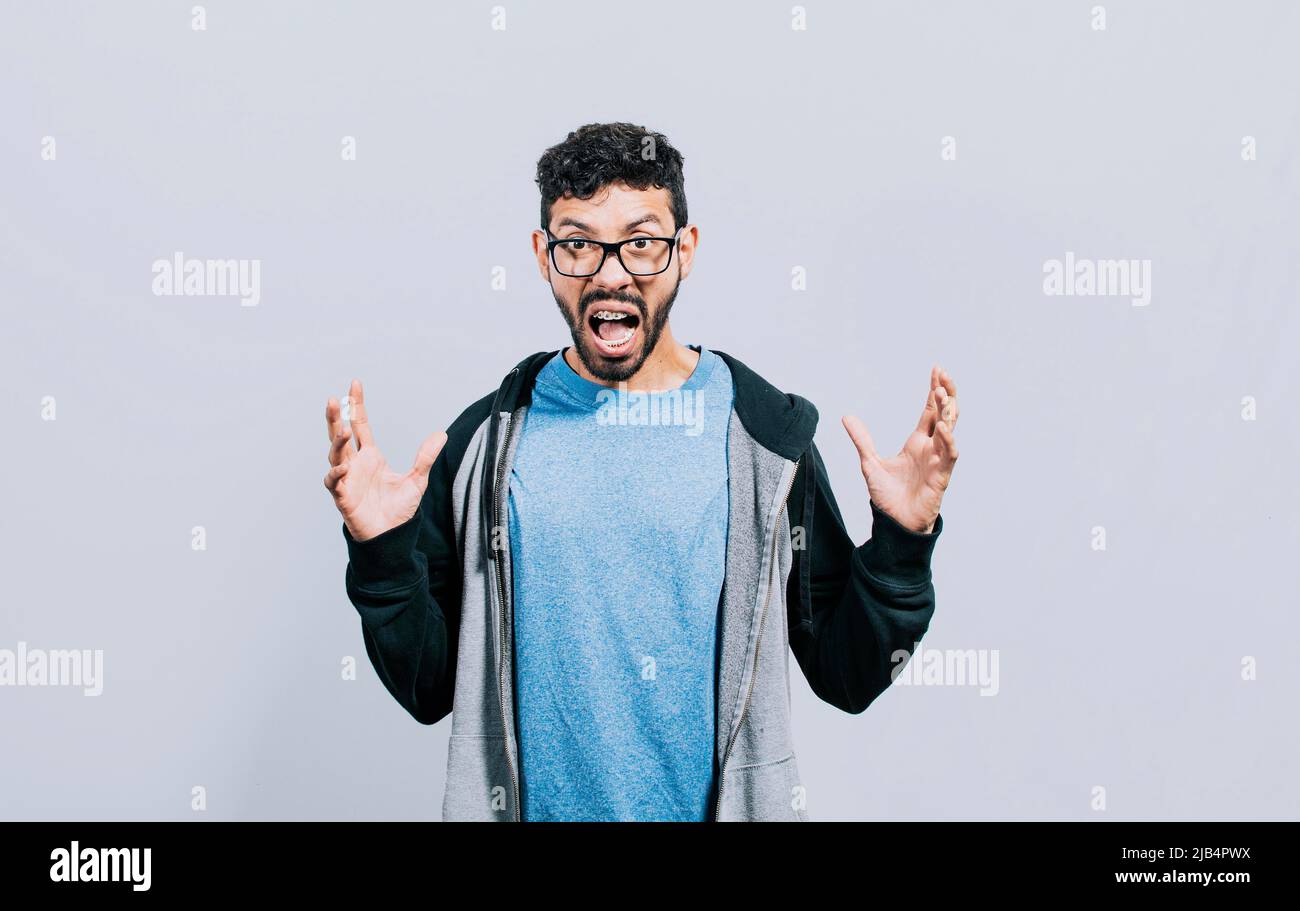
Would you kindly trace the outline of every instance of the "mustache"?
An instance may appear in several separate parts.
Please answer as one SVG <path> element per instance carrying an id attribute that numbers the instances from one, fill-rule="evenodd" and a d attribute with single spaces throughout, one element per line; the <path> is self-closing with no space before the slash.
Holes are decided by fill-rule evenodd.
<path id="1" fill-rule="evenodd" d="M 587 293 L 579 302 L 579 319 L 583 319 L 589 311 L 595 304 L 605 301 L 612 301 L 630 304 L 636 307 L 643 321 L 648 323 L 648 309 L 643 298 L 638 295 L 627 292 L 614 292 L 603 290 L 598 290 Z"/>

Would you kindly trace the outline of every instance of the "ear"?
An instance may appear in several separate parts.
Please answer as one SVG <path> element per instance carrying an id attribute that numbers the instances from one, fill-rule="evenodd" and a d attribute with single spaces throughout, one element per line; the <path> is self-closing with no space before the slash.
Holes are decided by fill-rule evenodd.
<path id="1" fill-rule="evenodd" d="M 695 252 L 699 237 L 699 232 L 696 225 L 688 223 L 681 233 L 678 244 L 678 251 L 682 281 L 687 278 L 692 268 Z"/>
<path id="2" fill-rule="evenodd" d="M 547 234 L 539 228 L 532 232 L 531 239 L 534 252 L 542 280 L 549 285 L 551 283 L 550 264 L 547 247 Z"/>

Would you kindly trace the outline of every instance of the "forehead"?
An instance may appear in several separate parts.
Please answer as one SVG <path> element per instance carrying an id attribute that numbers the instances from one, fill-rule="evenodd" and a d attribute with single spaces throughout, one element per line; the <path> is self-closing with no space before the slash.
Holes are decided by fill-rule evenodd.
<path id="1" fill-rule="evenodd" d="M 571 218 L 596 228 L 617 231 L 622 229 L 630 222 L 647 215 L 657 216 L 660 228 L 671 230 L 673 223 L 670 193 L 663 187 L 654 187 L 638 190 L 620 183 L 603 186 L 588 200 L 567 196 L 554 200 L 551 209 L 551 228 L 556 228 L 562 218 Z"/>

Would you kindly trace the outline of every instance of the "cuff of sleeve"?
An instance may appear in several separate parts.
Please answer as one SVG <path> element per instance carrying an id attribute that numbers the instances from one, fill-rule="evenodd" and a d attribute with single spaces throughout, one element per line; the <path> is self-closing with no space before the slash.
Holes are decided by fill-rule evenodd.
<path id="1" fill-rule="evenodd" d="M 419 570 L 414 558 L 419 529 L 418 523 L 420 514 L 418 509 L 415 514 L 405 522 L 364 541 L 356 541 L 343 523 L 343 532 L 347 545 L 351 571 L 356 582 L 360 587 L 370 589 L 398 589 L 411 586 L 419 580 Z"/>
<path id="2" fill-rule="evenodd" d="M 930 564 L 935 543 L 942 530 L 943 520 L 942 513 L 936 516 L 934 527 L 928 535 L 907 529 L 873 502 L 869 500 L 873 518 L 872 536 L 859 550 L 864 566 L 871 575 L 894 586 L 920 586 L 928 583 L 931 577 Z"/>

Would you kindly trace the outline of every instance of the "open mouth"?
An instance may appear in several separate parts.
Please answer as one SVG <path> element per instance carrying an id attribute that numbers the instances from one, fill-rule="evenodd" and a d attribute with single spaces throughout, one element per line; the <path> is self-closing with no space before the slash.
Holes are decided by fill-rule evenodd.
<path id="1" fill-rule="evenodd" d="M 595 307 L 589 315 L 587 322 L 598 351 L 606 356 L 616 357 L 628 352 L 639 328 L 640 318 L 636 312 Z"/>

